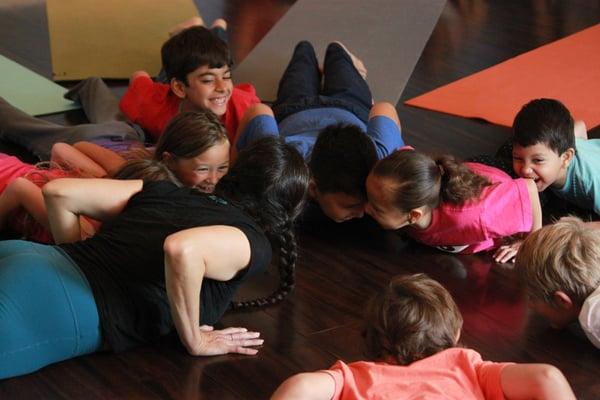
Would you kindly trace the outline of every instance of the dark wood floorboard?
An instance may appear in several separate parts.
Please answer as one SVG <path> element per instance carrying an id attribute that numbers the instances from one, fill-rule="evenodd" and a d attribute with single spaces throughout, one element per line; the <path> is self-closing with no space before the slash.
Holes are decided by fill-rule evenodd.
<path id="1" fill-rule="evenodd" d="M 0 398 L 21 399 L 200 399 L 265 399 L 283 379 L 296 372 L 325 368 L 339 358 L 349 361 L 361 359 L 361 317 L 364 300 L 396 274 L 408 272 L 425 272 L 442 283 L 451 291 L 464 316 L 463 344 L 475 348 L 486 358 L 498 361 L 549 362 L 562 369 L 580 399 L 600 399 L 600 352 L 587 342 L 577 327 L 563 331 L 551 330 L 547 323 L 529 312 L 513 270 L 508 266 L 494 263 L 488 254 L 457 256 L 440 253 L 404 240 L 396 234 L 378 231 L 371 221 L 365 220 L 339 226 L 328 222 L 304 222 L 298 235 L 300 243 L 296 289 L 283 304 L 268 309 L 230 313 L 221 321 L 224 326 L 241 325 L 261 332 L 266 342 L 257 357 L 230 356 L 207 358 L 194 358 L 187 355 L 174 334 L 156 344 L 120 354 L 97 354 L 78 358 L 48 367 L 34 374 L 0 382 Z M 596 1 L 457 0 L 448 2 L 402 96 L 405 100 L 600 22 L 600 3 Z M 436 153 L 449 152 L 462 157 L 493 152 L 510 135 L 507 128 L 405 106 L 398 104 L 405 140 L 420 149 Z M 51 76 L 47 26 L 43 0 L 4 0 L 0 5 L 0 53 L 13 59 L 46 76 Z M 239 63 L 294 2 L 281 0 L 195 0 L 207 22 L 224 15 L 230 23 L 230 40 L 235 58 Z M 277 283 L 277 273 L 274 268 L 241 289 L 240 298 L 250 298 L 268 293 Z M 81 111 L 44 117 L 55 122 L 70 124 L 86 121 Z M 27 157 L 21 150 L 1 143 L 0 149 Z M 124 81 L 110 81 L 117 93 L 122 93 Z M 600 137 L 600 131 L 597 127 L 590 136 Z"/>

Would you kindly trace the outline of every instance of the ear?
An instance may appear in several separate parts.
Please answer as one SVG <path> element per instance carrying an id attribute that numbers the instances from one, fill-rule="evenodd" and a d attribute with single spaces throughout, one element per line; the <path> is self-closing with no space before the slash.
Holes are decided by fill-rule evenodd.
<path id="1" fill-rule="evenodd" d="M 459 341 L 460 341 L 461 333 L 461 329 L 458 329 L 457 334 L 456 332 L 455 343 L 453 344 L 458 345 Z"/>
<path id="2" fill-rule="evenodd" d="M 565 292 L 561 291 L 555 291 L 552 296 L 555 304 L 556 304 L 558 308 L 565 310 L 569 310 L 573 308 L 574 305 L 572 300 Z"/>
<path id="3" fill-rule="evenodd" d="M 318 190 L 316 186 L 316 184 L 313 178 L 312 177 L 309 179 L 308 188 L 308 194 L 311 199 L 316 200 L 318 197 Z"/>
<path id="4" fill-rule="evenodd" d="M 185 99 L 186 98 L 186 94 L 185 89 L 186 85 L 181 81 L 175 78 L 172 78 L 170 82 L 170 86 L 171 90 L 175 95 L 181 99 Z"/>
<path id="5" fill-rule="evenodd" d="M 568 167 L 568 166 L 572 160 L 575 154 L 575 149 L 573 148 L 568 148 L 566 151 L 561 154 L 562 164 L 564 168 Z"/>
<path id="6" fill-rule="evenodd" d="M 412 224 L 413 224 L 419 221 L 419 220 L 423 215 L 424 214 L 422 208 L 416 208 L 418 209 L 413 209 L 409 211 L 409 223 Z"/>
<path id="7" fill-rule="evenodd" d="M 169 163 L 172 159 L 173 157 L 169 152 L 165 151 L 161 154 L 161 161 L 165 163 Z"/>

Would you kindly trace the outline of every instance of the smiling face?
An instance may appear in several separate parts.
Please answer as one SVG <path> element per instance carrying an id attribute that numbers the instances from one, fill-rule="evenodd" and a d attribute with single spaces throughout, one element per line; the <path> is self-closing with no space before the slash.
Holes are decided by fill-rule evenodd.
<path id="1" fill-rule="evenodd" d="M 209 148 L 209 149 L 197 156 L 192 158 L 171 158 L 168 162 L 169 167 L 181 182 L 187 186 L 193 186 L 206 193 L 212 193 L 218 181 L 228 172 L 229 166 L 229 148 L 230 146 L 228 141 L 223 141 Z"/>
<path id="2" fill-rule="evenodd" d="M 187 75 L 187 84 L 177 80 L 173 80 L 171 87 L 176 95 L 184 100 L 182 107 L 182 111 L 191 111 L 201 109 L 207 109 L 211 111 L 219 117 L 225 114 L 227 108 L 227 104 L 231 96 L 233 90 L 233 86 L 230 67 L 226 65 L 220 68 L 211 68 L 206 65 L 198 68 Z"/>
<path id="3" fill-rule="evenodd" d="M 513 146 L 513 168 L 516 174 L 523 178 L 533 179 L 536 184 L 538 191 L 542 191 L 551 186 L 557 188 L 561 188 L 565 182 L 567 168 L 574 154 L 574 149 L 569 149 L 560 155 L 543 143 L 538 143 L 533 145 L 525 147 L 515 144 Z"/>

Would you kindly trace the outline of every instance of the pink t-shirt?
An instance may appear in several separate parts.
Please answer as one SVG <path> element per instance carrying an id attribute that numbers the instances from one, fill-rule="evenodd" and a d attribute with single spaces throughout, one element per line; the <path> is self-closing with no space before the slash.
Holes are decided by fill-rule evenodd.
<path id="1" fill-rule="evenodd" d="M 3 193 L 6 188 L 11 182 L 20 177 L 23 177 L 32 182 L 41 188 L 50 180 L 67 177 L 76 177 L 81 174 L 77 171 L 66 171 L 59 168 L 45 169 L 40 169 L 33 165 L 24 163 L 16 157 L 0 153 L 0 193 Z M 34 220 L 23 208 L 19 209 L 11 213 L 8 219 L 8 224 L 14 230 L 24 235 L 27 240 L 43 243 L 53 243 L 53 239 L 51 234 L 45 227 Z M 82 223 L 82 230 L 84 237 L 92 236 L 98 229 L 100 224 L 96 221 L 83 217 L 82 218 L 86 220 Z"/>
<path id="2" fill-rule="evenodd" d="M 464 400 L 475 399 L 504 399 L 500 378 L 501 370 L 512 363 L 499 363 L 484 361 L 476 351 L 462 348 L 451 348 L 406 366 L 361 361 L 348 364 L 339 361 L 328 370 L 322 371 L 329 374 L 335 381 L 335 392 L 333 399 L 351 400 L 356 399 L 450 399 Z"/>
<path id="3" fill-rule="evenodd" d="M 519 233 L 529 232 L 533 224 L 532 209 L 525 179 L 513 179 L 501 170 L 478 163 L 464 163 L 476 174 L 487 177 L 493 184 L 484 188 L 479 198 L 459 205 L 447 203 L 440 204 L 432 213 L 432 221 L 429 227 L 423 230 L 413 227 L 407 227 L 406 232 L 417 241 L 427 245 L 436 247 L 448 252 L 468 254 L 499 247 L 504 237 Z"/>

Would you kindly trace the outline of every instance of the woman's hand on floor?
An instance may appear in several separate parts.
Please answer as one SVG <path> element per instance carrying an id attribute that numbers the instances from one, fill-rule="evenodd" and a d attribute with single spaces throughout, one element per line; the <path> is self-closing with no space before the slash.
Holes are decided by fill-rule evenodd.
<path id="1" fill-rule="evenodd" d="M 209 356 L 233 353 L 249 355 L 254 355 L 258 353 L 258 349 L 251 347 L 263 345 L 264 340 L 260 338 L 260 333 L 248 331 L 246 328 L 236 327 L 232 327 L 221 330 L 215 330 L 210 326 L 203 325 L 199 327 L 199 343 L 195 348 L 192 355 L 203 356 Z"/>

